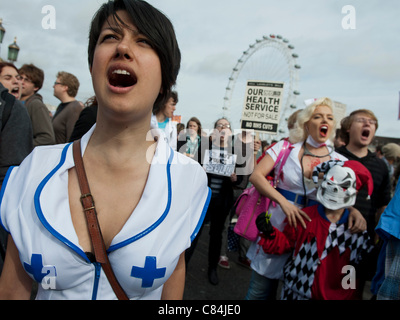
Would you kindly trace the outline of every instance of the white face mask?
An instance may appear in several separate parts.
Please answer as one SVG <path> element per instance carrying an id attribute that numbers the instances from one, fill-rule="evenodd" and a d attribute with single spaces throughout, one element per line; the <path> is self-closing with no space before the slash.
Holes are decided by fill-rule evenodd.
<path id="1" fill-rule="evenodd" d="M 354 171 L 347 167 L 343 167 L 338 165 L 331 168 L 327 173 L 322 183 L 319 187 L 317 193 L 317 200 L 328 209 L 335 210 L 349 207 L 354 205 L 356 198 L 356 177 Z"/>

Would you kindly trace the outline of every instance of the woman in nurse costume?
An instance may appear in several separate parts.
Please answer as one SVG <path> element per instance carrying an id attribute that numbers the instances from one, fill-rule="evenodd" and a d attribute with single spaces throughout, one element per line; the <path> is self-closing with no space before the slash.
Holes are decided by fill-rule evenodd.
<path id="1" fill-rule="evenodd" d="M 97 122 L 81 140 L 81 150 L 88 180 L 95 203 L 100 226 L 110 262 L 117 279 L 130 299 L 182 299 L 185 275 L 184 253 L 196 235 L 202 223 L 209 199 L 206 174 L 198 163 L 172 150 L 163 139 L 157 139 L 158 131 L 149 131 L 153 105 L 167 96 L 175 83 L 180 65 L 180 53 L 172 24 L 162 13 L 144 1 L 132 0 L 115 0 L 103 4 L 92 20 L 88 46 L 89 66 L 98 106 Z M 100 264 L 93 259 L 93 249 L 80 199 L 81 195 L 72 153 L 72 144 L 36 148 L 20 166 L 9 170 L 1 194 L 1 224 L 9 233 L 7 254 L 0 282 L 0 299 L 29 299 L 33 280 L 39 282 L 37 299 L 117 299 Z"/>

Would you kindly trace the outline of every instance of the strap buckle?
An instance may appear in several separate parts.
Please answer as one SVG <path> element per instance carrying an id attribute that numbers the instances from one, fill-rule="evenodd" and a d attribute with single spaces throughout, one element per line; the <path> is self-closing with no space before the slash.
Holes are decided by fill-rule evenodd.
<path id="1" fill-rule="evenodd" d="M 85 193 L 87 194 L 83 194 L 80 196 L 80 200 L 84 209 L 84 211 L 88 211 L 94 209 L 95 209 L 95 205 L 93 197 L 91 193 Z M 85 201 L 87 198 L 89 202 Z"/>

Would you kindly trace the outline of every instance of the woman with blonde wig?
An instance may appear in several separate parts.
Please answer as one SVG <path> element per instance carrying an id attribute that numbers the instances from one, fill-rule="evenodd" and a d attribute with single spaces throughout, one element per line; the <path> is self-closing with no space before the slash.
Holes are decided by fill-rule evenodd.
<path id="1" fill-rule="evenodd" d="M 296 121 L 289 134 L 289 140 L 292 144 L 289 156 L 282 170 L 282 174 L 276 186 L 272 186 L 265 177 L 270 173 L 283 146 L 282 140 L 266 151 L 266 156 L 259 162 L 250 178 L 251 182 L 263 196 L 270 198 L 277 206 L 270 205 L 269 210 L 272 225 L 281 231 L 287 223 L 296 227 L 299 222 L 305 228 L 304 219 L 310 219 L 301 209 L 306 206 L 315 204 L 316 198 L 316 186 L 312 180 L 312 171 L 316 165 L 329 160 L 348 160 L 334 151 L 332 140 L 334 136 L 336 127 L 333 101 L 328 98 L 319 98 L 298 113 Z M 253 273 L 246 299 L 253 300 L 275 299 L 278 283 L 278 279 L 282 277 L 282 270 L 289 254 L 280 256 L 265 254 L 258 244 L 258 240 L 251 245 L 247 255 L 251 262 Z M 352 209 L 351 217 L 348 225 L 353 233 L 366 228 L 365 221 L 357 210 Z"/>

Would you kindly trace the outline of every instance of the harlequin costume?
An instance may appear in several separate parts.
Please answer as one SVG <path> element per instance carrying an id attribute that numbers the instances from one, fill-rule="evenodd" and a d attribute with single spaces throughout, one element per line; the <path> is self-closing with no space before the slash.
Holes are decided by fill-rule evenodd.
<path id="1" fill-rule="evenodd" d="M 282 293 L 282 298 L 292 300 L 314 299 L 325 300 L 347 300 L 356 298 L 356 291 L 352 289 L 343 289 L 342 284 L 343 277 L 347 275 L 340 272 L 345 265 L 354 265 L 358 263 L 363 253 L 371 248 L 367 231 L 356 235 L 349 232 L 347 222 L 349 213 L 347 209 L 338 223 L 332 223 L 326 218 L 323 206 L 319 204 L 301 209 L 311 217 L 311 222 L 306 221 L 307 228 L 305 230 L 300 224 L 295 229 L 287 224 L 283 232 L 274 228 L 273 239 L 261 238 L 259 242 L 266 253 L 279 255 L 293 251 L 293 255 L 289 258 L 284 267 L 284 281 Z"/>
<path id="2" fill-rule="evenodd" d="M 367 183 L 370 196 L 373 189 L 372 177 L 367 169 L 356 161 L 328 161 L 316 167 L 313 172 L 314 179 L 318 182 L 318 172 L 326 172 L 323 183 L 318 187 L 317 200 L 323 203 L 301 209 L 310 217 L 311 221 L 307 221 L 305 230 L 300 224 L 297 228 L 292 227 L 287 224 L 282 232 L 274 227 L 260 215 L 257 220 L 257 225 L 262 232 L 259 243 L 266 253 L 279 255 L 293 251 L 292 257 L 288 259 L 284 267 L 284 283 L 282 293 L 282 299 L 299 300 L 309 299 L 326 300 L 349 300 L 359 298 L 356 288 L 345 284 L 343 270 L 348 270 L 343 268 L 350 265 L 355 266 L 361 261 L 363 255 L 371 250 L 372 246 L 367 231 L 357 234 L 352 234 L 348 228 L 349 211 L 345 208 L 337 223 L 333 223 L 325 216 L 325 207 L 334 210 L 339 210 L 344 207 L 355 205 L 356 191 Z M 354 273 L 352 281 L 357 279 Z M 333 163 L 333 168 L 328 164 Z"/>
<path id="3" fill-rule="evenodd" d="M 81 248 L 71 219 L 68 197 L 68 170 L 74 167 L 72 144 L 36 147 L 20 166 L 12 168 L 8 172 L 0 194 L 1 224 L 11 235 L 19 252 L 21 263 L 25 270 L 39 285 L 37 299 L 117 299 L 99 263 L 93 262 Z M 163 286 L 176 267 L 181 253 L 189 246 L 199 230 L 207 210 L 210 197 L 206 174 L 198 163 L 172 150 L 163 139 L 158 139 L 156 151 L 153 157 L 146 185 L 139 203 L 121 230 L 113 239 L 107 251 L 111 265 L 118 280 L 130 299 L 160 299 Z M 55 279 L 55 288 L 46 288 L 41 283 L 51 273 Z M 81 140 L 82 155 L 94 130 L 94 126 Z"/>
<path id="4" fill-rule="evenodd" d="M 299 153 L 305 141 L 300 142 L 292 145 L 292 149 L 282 170 L 282 177 L 276 186 L 278 191 L 290 202 L 300 208 L 304 208 L 304 188 L 302 175 L 302 171 L 299 159 Z M 267 254 L 262 250 L 257 241 L 253 241 L 247 253 L 247 257 L 251 260 L 251 268 L 260 275 L 272 279 L 278 279 L 282 278 L 282 273 L 283 267 L 290 253 L 283 254 L 282 256 Z M 269 211 L 272 215 L 271 220 L 272 225 L 282 232 L 286 224 L 285 214 L 279 205 L 274 206 L 270 204 Z M 304 177 L 306 193 L 306 198 L 315 201 L 317 190 L 313 181 Z M 284 145 L 284 141 L 280 141 L 266 151 L 275 162 Z M 334 151 L 330 152 L 331 160 L 348 160 Z M 327 145 L 332 145 L 331 141 L 327 141 Z"/>

